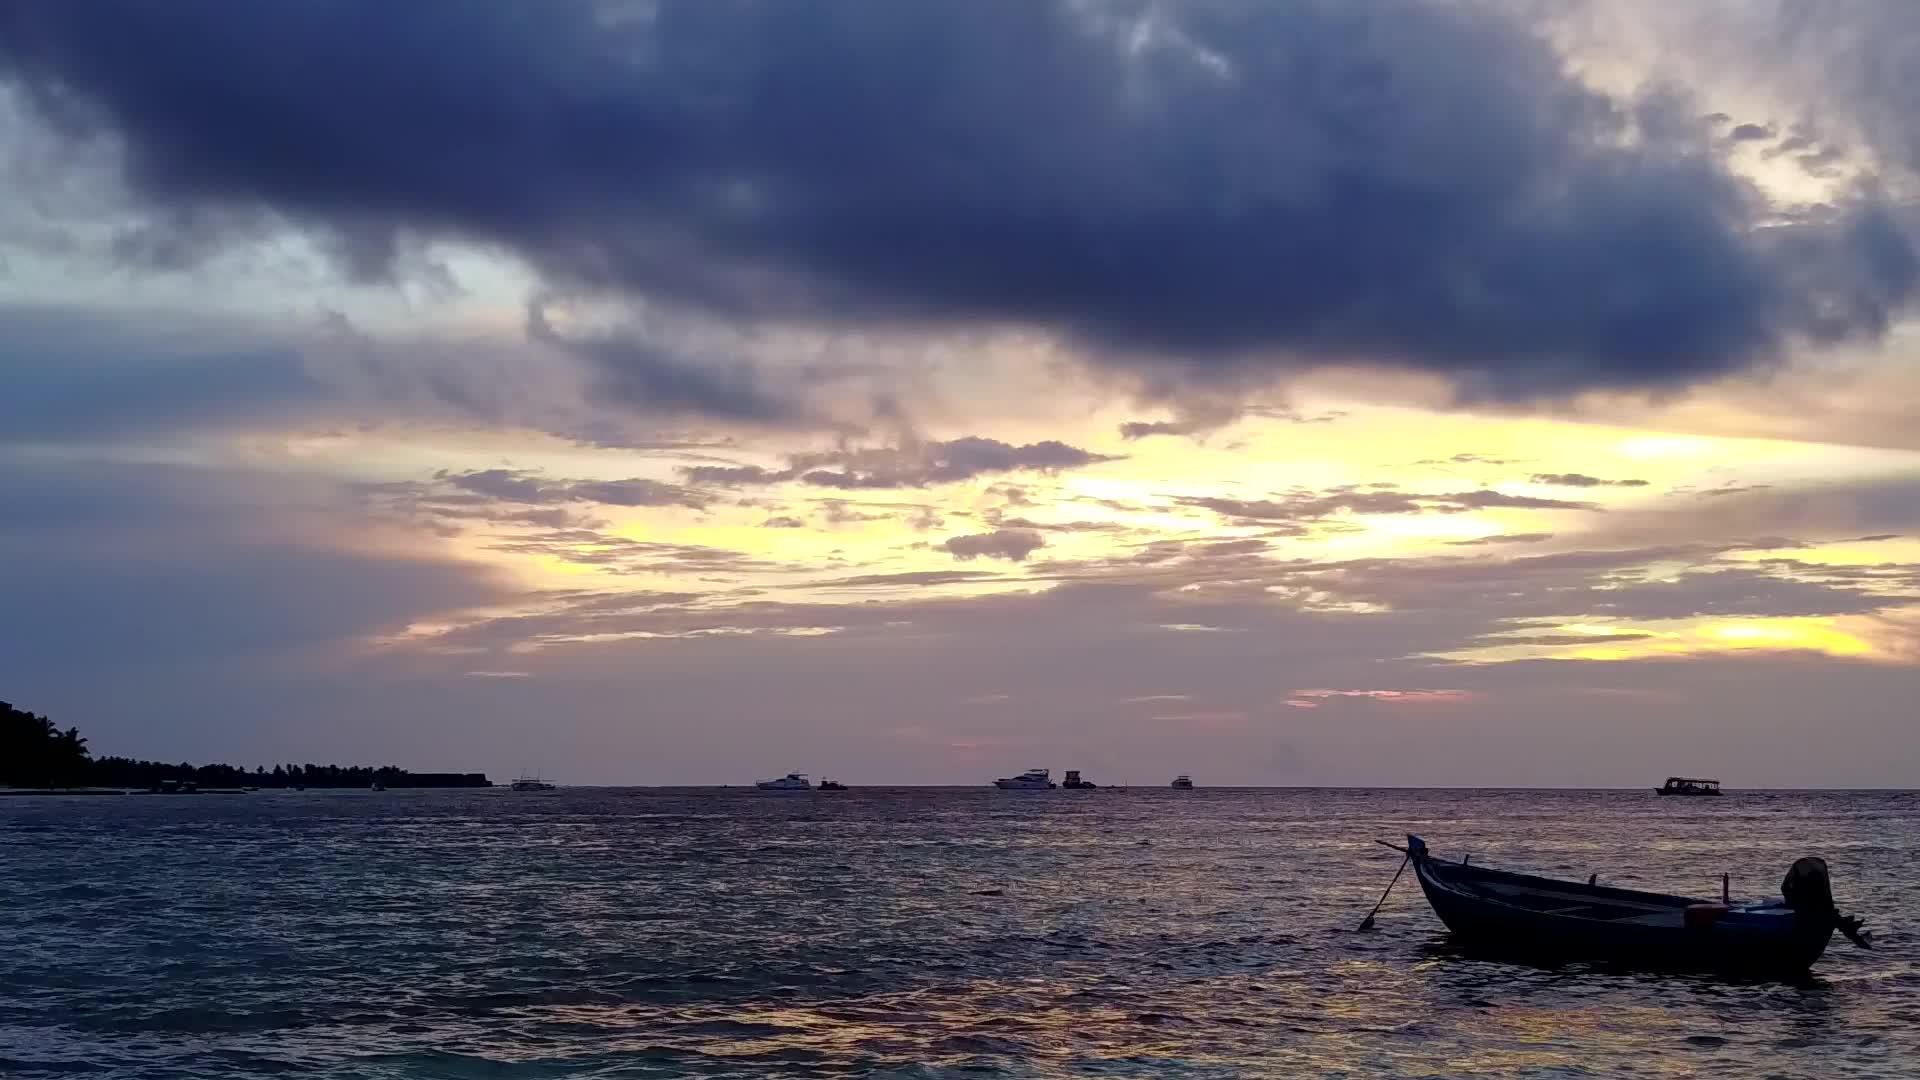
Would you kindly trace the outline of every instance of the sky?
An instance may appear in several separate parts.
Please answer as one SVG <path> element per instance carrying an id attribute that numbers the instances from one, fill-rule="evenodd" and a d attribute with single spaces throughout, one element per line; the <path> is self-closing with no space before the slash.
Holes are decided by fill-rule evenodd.
<path id="1" fill-rule="evenodd" d="M 741 784 L 795 770 L 866 784 L 980 784 L 1039 765 L 1105 783 L 1222 785 L 1638 786 L 1689 773 L 1744 787 L 1914 787 L 1920 765 L 1920 8 L 1904 0 L 1497 3 L 928 0 L 468 3 L 24 1 L 0 9 L 0 697 L 83 729 L 96 752 L 190 761 L 384 763 L 591 784 Z"/>

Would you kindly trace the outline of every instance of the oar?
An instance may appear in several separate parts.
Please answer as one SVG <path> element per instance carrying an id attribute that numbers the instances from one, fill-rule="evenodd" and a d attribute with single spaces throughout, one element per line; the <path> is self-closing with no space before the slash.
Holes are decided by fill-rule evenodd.
<path id="1" fill-rule="evenodd" d="M 1387 888 L 1371 910 L 1358 926 L 1357 931 L 1368 931 L 1374 928 L 1376 915 L 1387 898 L 1411 858 L 1411 852 L 1408 852 L 1394 875 Z"/>

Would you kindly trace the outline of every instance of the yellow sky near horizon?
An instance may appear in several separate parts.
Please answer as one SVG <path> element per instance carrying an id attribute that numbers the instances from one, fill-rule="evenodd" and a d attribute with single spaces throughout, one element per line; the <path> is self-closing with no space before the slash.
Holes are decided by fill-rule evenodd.
<path id="1" fill-rule="evenodd" d="M 702 490 L 705 505 L 627 507 L 581 502 L 558 507 L 592 523 L 570 533 L 535 524 L 473 523 L 439 542 L 459 556 L 507 572 L 534 594 L 556 590 L 689 592 L 716 611 L 743 602 L 828 603 L 857 598 L 887 602 L 1053 588 L 1066 581 L 1149 580 L 1206 585 L 1242 582 L 1301 563 L 1394 559 L 1436 568 L 1500 566 L 1563 553 L 1623 551 L 1695 543 L 1699 551 L 1617 568 L 1615 580 L 1671 581 L 1681 573 L 1751 569 L 1790 582 L 1887 563 L 1920 562 L 1920 539 L 1865 539 L 1849 529 L 1846 487 L 1920 474 L 1920 453 L 1774 439 L 1738 438 L 1525 416 L 1441 412 L 1340 401 L 1297 407 L 1300 415 L 1333 417 L 1309 424 L 1254 415 L 1194 437 L 1120 438 L 1118 421 L 1140 414 L 1116 406 L 1051 429 L 1048 437 L 1115 459 L 1058 471 L 994 472 L 922 487 L 840 490 L 799 483 Z M 1670 618 L 1615 618 L 1602 611 L 1569 610 L 1512 628 L 1525 645 L 1487 638 L 1443 658 L 1477 663 L 1543 657 L 1597 661 L 1763 650 L 1807 650 L 1834 657 L 1903 662 L 1910 654 L 1872 621 L 1845 615 L 1741 613 Z M 639 478 L 685 484 L 679 466 L 724 461 L 774 468 L 810 444 L 794 438 L 778 451 L 704 447 L 681 455 L 526 442 L 486 464 L 549 481 Z M 1269 503 L 1318 497 L 1341 488 L 1431 498 L 1491 493 L 1499 497 L 1592 504 L 1592 509 L 1494 506 L 1391 513 L 1335 511 L 1294 521 L 1239 519 L 1200 500 Z M 418 443 L 357 455 L 361 462 L 386 456 L 390 475 L 419 479 L 437 469 L 475 468 L 471 448 Z M 1040 545 L 1022 558 L 959 557 L 945 542 L 1008 528 L 1036 533 Z M 1379 606 L 1287 585 L 1293 601 L 1353 612 Z M 1205 545 L 1238 541 L 1247 547 L 1213 576 L 1196 553 Z M 1798 547 L 1754 545 L 1781 532 L 1768 518 L 1781 505 L 1802 508 L 1783 519 Z M 1038 432 L 986 429 L 979 434 L 1017 444 Z M 877 592 L 874 580 L 914 575 Z"/>

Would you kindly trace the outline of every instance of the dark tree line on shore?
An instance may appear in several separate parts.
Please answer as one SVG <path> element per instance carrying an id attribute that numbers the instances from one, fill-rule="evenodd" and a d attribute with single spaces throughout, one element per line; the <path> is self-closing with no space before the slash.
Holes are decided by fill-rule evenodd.
<path id="1" fill-rule="evenodd" d="M 377 782 L 389 787 L 433 787 L 486 786 L 485 775 L 441 773 L 415 774 L 391 765 L 378 767 L 300 764 L 257 766 L 252 770 L 225 764 L 172 764 L 113 756 L 95 758 L 76 728 L 60 731 L 51 719 L 0 701 L 0 786 L 43 788 L 155 788 L 163 782 L 189 782 L 203 788 L 337 788 L 368 787 Z"/>
<path id="2" fill-rule="evenodd" d="M 48 717 L 16 709 L 10 703 L 0 702 L 0 783 L 18 786 L 73 786 L 87 782 L 84 778 L 91 761 L 86 739 L 73 727 L 62 733 Z"/>

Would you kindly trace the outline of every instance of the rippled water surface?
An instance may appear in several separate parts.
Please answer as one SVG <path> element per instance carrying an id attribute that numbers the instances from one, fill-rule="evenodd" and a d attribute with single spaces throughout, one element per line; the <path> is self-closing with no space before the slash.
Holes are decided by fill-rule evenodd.
<path id="1" fill-rule="evenodd" d="M 1680 801 L 1636 793 L 1265 790 L 1014 792 L 927 789 L 782 796 L 742 792 L 584 789 L 537 796 L 496 791 L 0 798 L 0 1075 L 149 1077 L 1166 1076 L 1920 1076 L 1920 978 L 1914 946 L 1917 794 L 1782 793 Z M 1830 860 L 1841 906 L 1867 913 L 1881 947 L 1864 953 L 1838 940 L 1807 982 L 1761 984 L 1510 966 L 1456 955 L 1408 876 L 1368 935 L 1351 932 L 1399 863 L 1370 840 L 1410 832 L 1488 864 L 1710 895 L 1730 870 L 1736 895 L 1771 895 L 1791 858 L 1814 852 Z"/>

